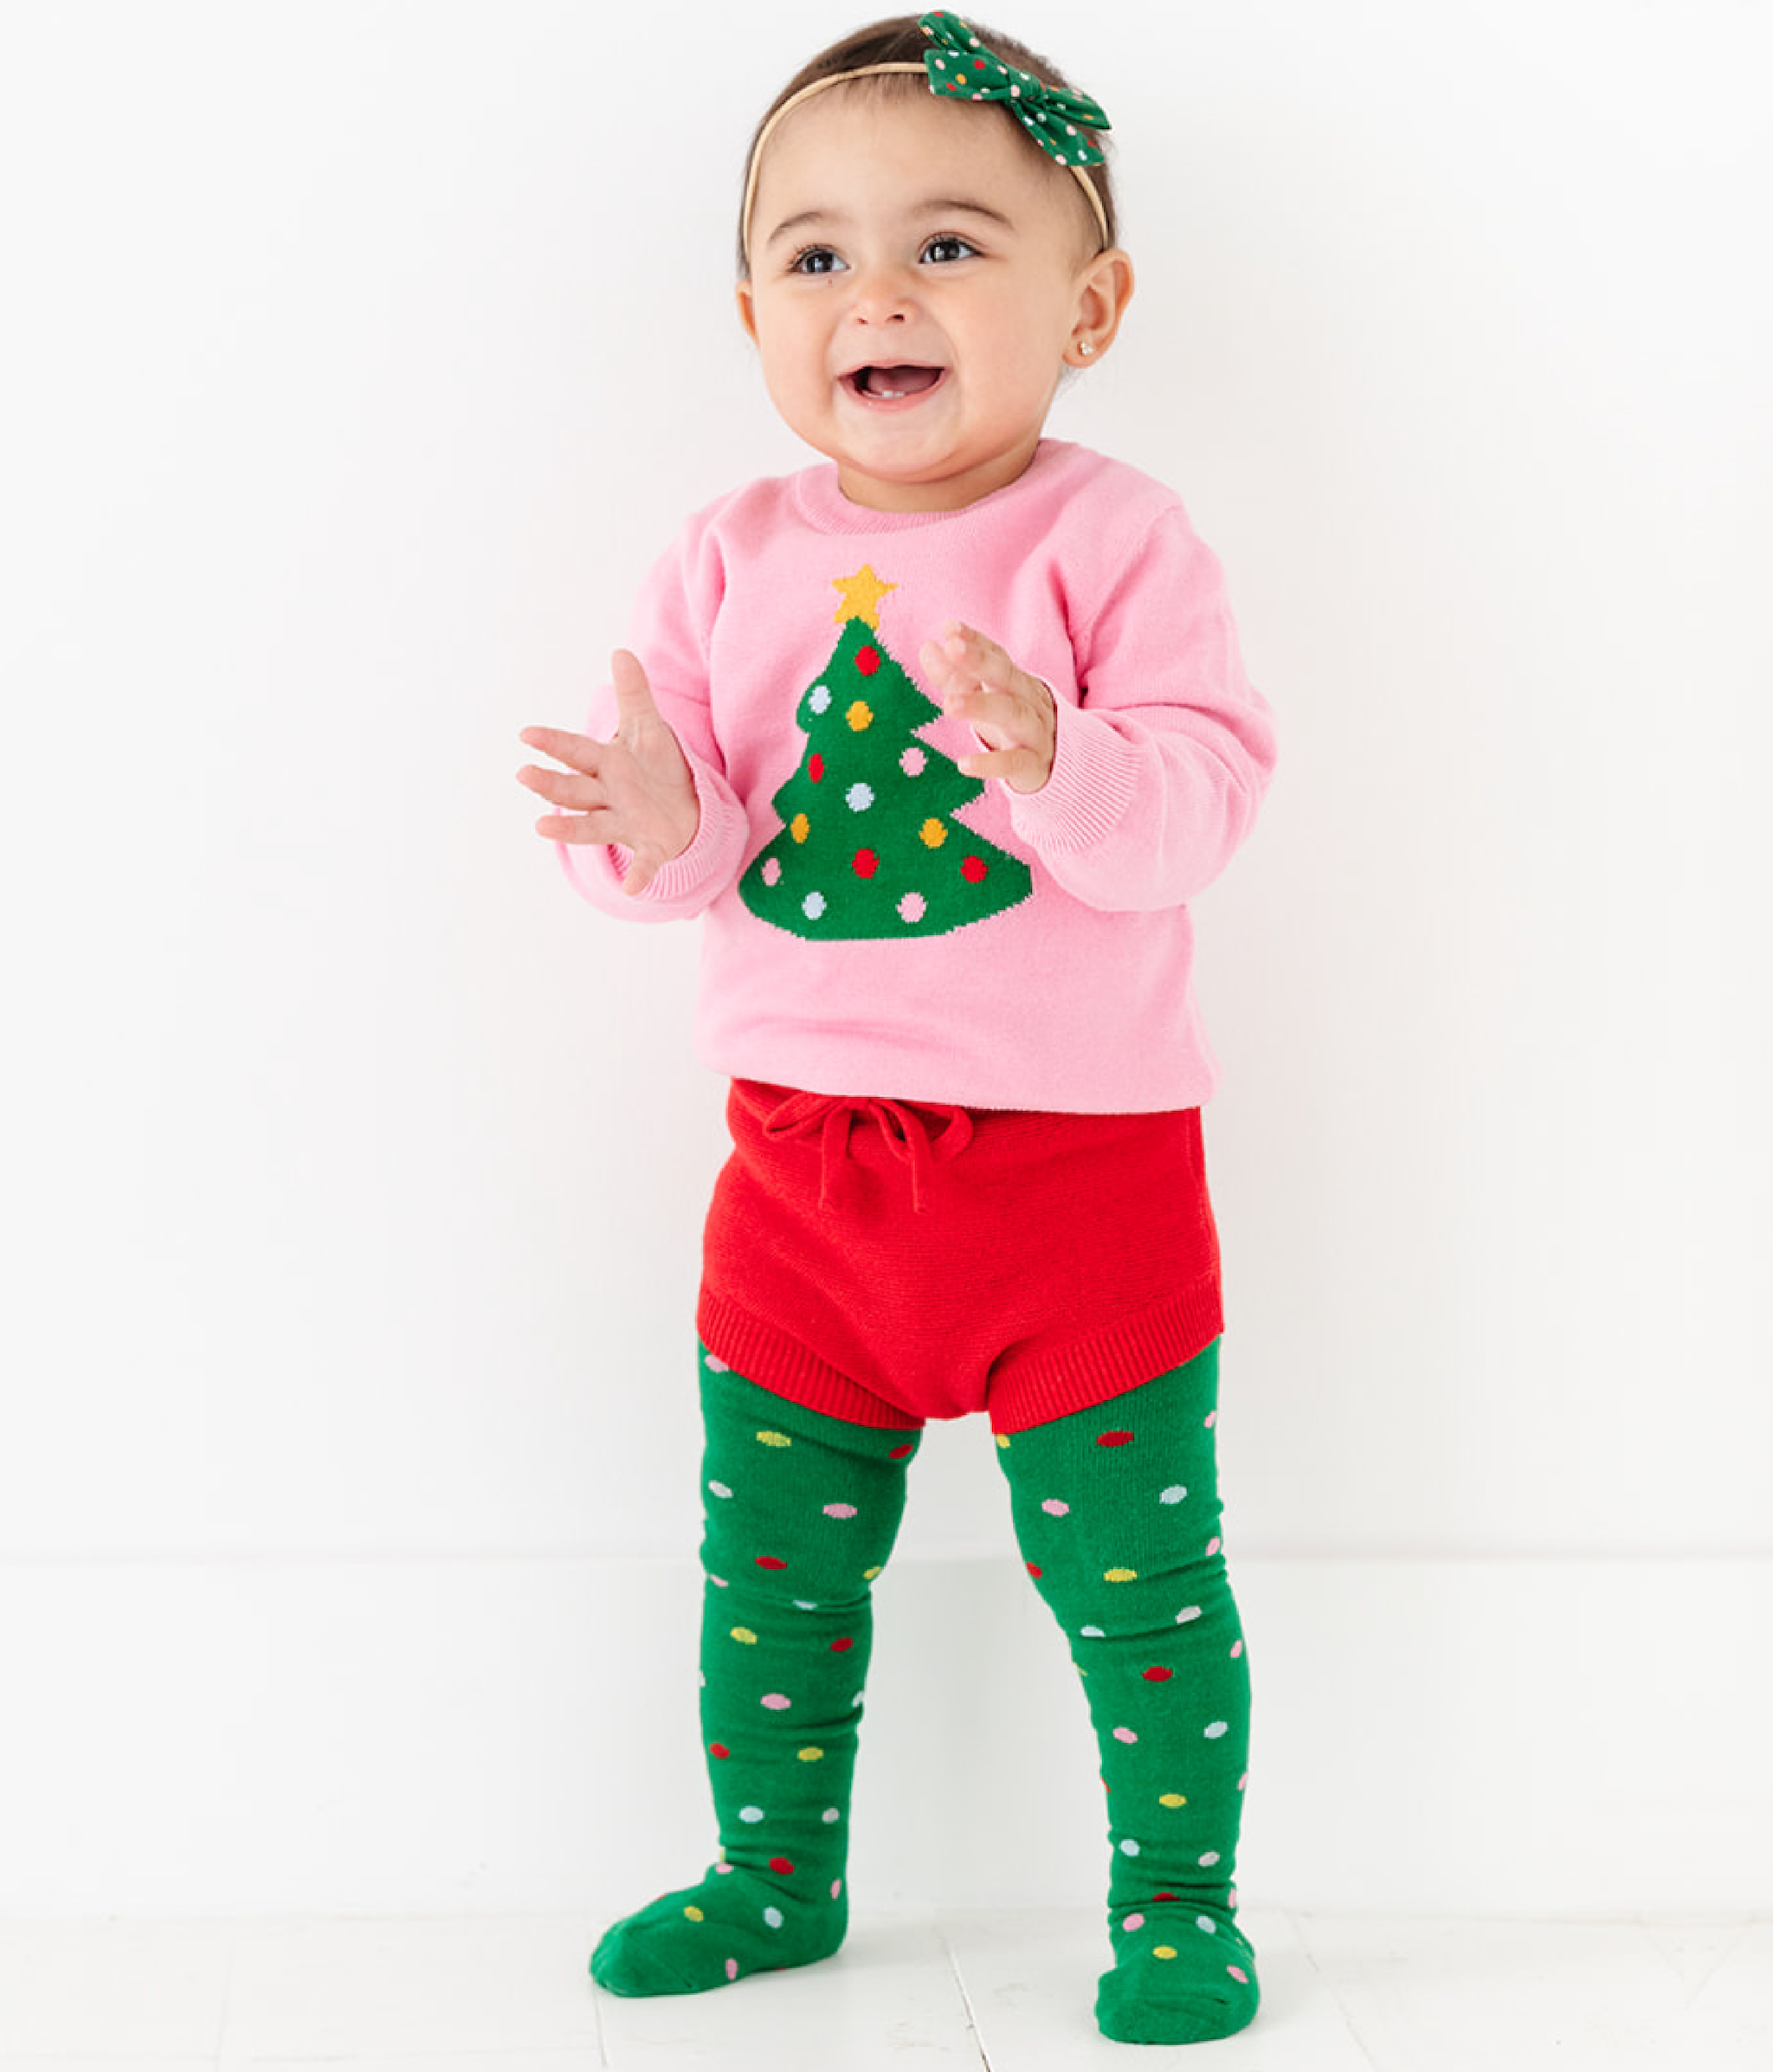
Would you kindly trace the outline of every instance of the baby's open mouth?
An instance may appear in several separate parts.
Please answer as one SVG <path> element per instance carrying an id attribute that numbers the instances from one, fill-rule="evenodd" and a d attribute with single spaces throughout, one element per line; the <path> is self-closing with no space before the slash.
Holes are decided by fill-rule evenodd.
<path id="1" fill-rule="evenodd" d="M 941 367 L 910 365 L 868 365 L 856 370 L 845 378 L 857 393 L 880 401 L 894 401 L 928 391 L 942 377 L 944 371 Z"/>

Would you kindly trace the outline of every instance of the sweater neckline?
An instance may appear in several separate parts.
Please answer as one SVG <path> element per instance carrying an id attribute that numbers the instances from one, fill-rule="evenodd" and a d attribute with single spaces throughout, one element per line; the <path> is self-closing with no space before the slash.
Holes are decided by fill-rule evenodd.
<path id="1" fill-rule="evenodd" d="M 968 505 L 951 510 L 923 512 L 886 512 L 855 503 L 841 492 L 837 468 L 831 462 L 810 468 L 790 479 L 800 513 L 814 527 L 827 533 L 849 534 L 901 533 L 970 520 L 1036 487 L 1067 449 L 1065 442 L 1043 438 L 1027 468 L 1012 481 Z"/>

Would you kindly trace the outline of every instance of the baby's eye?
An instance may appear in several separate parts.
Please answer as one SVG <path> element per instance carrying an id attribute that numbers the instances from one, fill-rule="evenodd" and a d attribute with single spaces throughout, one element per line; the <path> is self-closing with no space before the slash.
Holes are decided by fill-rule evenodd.
<path id="1" fill-rule="evenodd" d="M 796 254 L 790 263 L 790 272 L 801 274 L 816 275 L 831 273 L 840 269 L 843 263 L 835 253 L 827 248 L 813 247 L 805 249 Z"/>
<path id="2" fill-rule="evenodd" d="M 950 263 L 955 261 L 978 255 L 977 250 L 963 238 L 953 235 L 943 235 L 932 238 L 924 249 L 923 261 L 928 263 Z"/>

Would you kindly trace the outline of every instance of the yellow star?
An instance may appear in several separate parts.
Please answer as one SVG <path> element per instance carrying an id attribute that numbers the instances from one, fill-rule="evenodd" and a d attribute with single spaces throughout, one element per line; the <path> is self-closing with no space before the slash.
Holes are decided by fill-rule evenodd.
<path id="1" fill-rule="evenodd" d="M 870 565 L 866 565 L 850 578 L 833 579 L 833 586 L 838 589 L 845 600 L 834 615 L 834 622 L 840 626 L 854 618 L 860 618 L 872 629 L 879 631 L 879 607 L 884 597 L 899 586 L 879 578 Z"/>

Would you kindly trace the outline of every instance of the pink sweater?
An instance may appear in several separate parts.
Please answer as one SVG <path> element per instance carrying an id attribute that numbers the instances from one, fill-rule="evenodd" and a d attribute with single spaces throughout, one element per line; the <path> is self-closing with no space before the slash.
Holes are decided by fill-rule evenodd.
<path id="1" fill-rule="evenodd" d="M 1016 482 L 954 513 L 884 513 L 849 503 L 829 466 L 751 484 L 693 517 L 642 591 L 631 642 L 692 765 L 701 810 L 696 839 L 636 900 L 622 894 L 621 849 L 561 846 L 572 881 L 598 907 L 631 919 L 705 918 L 698 1049 L 718 1072 L 808 1090 L 990 1107 L 1103 1113 L 1183 1109 L 1207 1099 L 1218 1077 L 1193 998 L 1189 902 L 1218 875 L 1250 827 L 1274 761 L 1270 709 L 1246 678 L 1217 562 L 1170 491 L 1132 468 L 1074 445 L 1048 441 Z M 979 629 L 1055 692 L 1058 751 L 1049 783 L 1033 796 L 963 778 L 952 763 L 977 748 L 970 726 L 944 716 L 916 684 L 918 649 L 952 616 Z M 589 732 L 614 731 L 609 694 L 593 708 Z"/>

